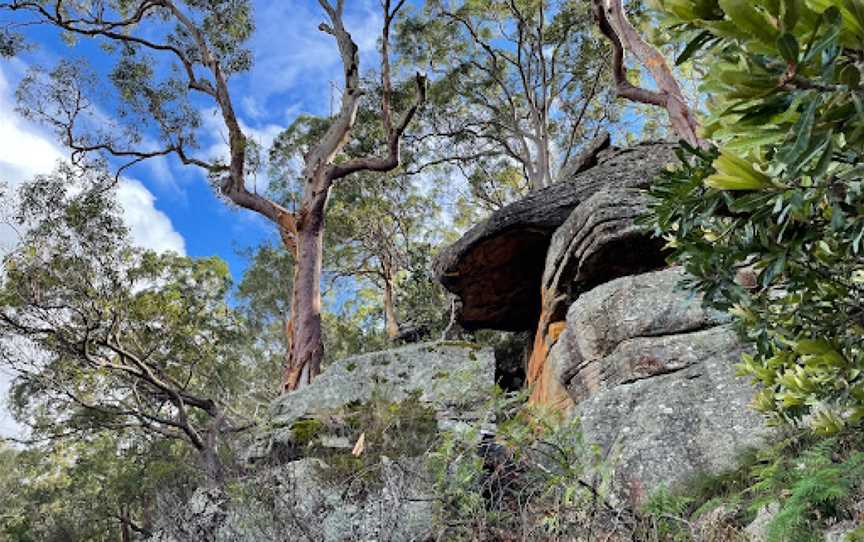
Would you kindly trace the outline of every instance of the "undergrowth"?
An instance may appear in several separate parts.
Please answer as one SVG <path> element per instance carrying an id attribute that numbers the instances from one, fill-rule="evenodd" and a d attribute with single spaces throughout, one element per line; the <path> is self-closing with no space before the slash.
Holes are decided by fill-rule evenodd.
<path id="1" fill-rule="evenodd" d="M 698 477 L 676 492 L 660 491 L 650 498 L 642 510 L 643 517 L 654 526 L 655 540 L 692 541 L 758 540 L 768 542 L 812 542 L 824 540 L 824 532 L 837 524 L 857 529 L 845 537 L 847 541 L 862 540 L 864 519 L 864 437 L 858 431 L 850 430 L 829 438 L 817 436 L 808 430 L 787 434 L 761 450 L 749 452 L 741 458 L 738 469 L 715 476 Z M 761 512 L 769 518 L 764 527 L 752 537 L 745 529 Z M 714 536 L 708 534 L 712 529 L 716 531 Z"/>

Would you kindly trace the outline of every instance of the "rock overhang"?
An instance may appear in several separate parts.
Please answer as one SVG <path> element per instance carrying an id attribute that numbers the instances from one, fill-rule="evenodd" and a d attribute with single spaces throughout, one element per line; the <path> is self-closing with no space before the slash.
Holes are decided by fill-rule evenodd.
<path id="1" fill-rule="evenodd" d="M 496 329 L 508 331 L 530 330 L 537 322 L 541 307 L 541 287 L 548 251 L 554 234 L 578 206 L 602 191 L 646 188 L 658 172 L 667 164 L 675 162 L 674 145 L 667 143 L 645 143 L 624 149 L 608 149 L 601 152 L 595 166 L 574 175 L 571 179 L 532 193 L 522 199 L 496 211 L 486 220 L 473 227 L 456 242 L 440 252 L 434 263 L 435 274 L 445 287 L 460 298 L 462 304 L 460 322 L 466 329 Z M 628 250 L 620 257 L 629 258 L 633 252 L 658 251 L 658 245 L 646 236 L 634 232 L 621 246 Z M 598 273 L 615 266 L 615 250 L 597 251 L 612 262 L 601 266 L 595 258 L 592 266 Z"/>

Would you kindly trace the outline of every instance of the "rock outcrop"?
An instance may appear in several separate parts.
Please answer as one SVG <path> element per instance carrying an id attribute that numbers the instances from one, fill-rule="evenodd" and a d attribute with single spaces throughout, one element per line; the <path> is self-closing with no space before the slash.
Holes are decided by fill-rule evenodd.
<path id="1" fill-rule="evenodd" d="M 599 153 L 596 166 L 576 174 L 573 178 L 532 193 L 525 198 L 499 210 L 467 232 L 461 239 L 440 253 L 434 264 L 436 274 L 441 282 L 461 299 L 461 324 L 467 329 L 487 328 L 512 331 L 533 330 L 541 312 L 540 284 L 547 252 L 554 233 L 570 216 L 575 208 L 595 194 L 613 189 L 646 187 L 663 166 L 674 161 L 673 146 L 666 144 L 645 144 L 626 149 L 607 149 Z"/>
<path id="2" fill-rule="evenodd" d="M 580 418 L 586 438 L 601 445 L 608 452 L 627 496 L 637 502 L 662 485 L 675 485 L 700 472 L 717 473 L 733 467 L 742 450 L 760 445 L 766 435 L 763 419 L 748 407 L 755 391 L 747 381 L 735 377 L 734 365 L 741 358 L 742 346 L 724 314 L 704 309 L 700 297 L 680 287 L 685 275 L 679 267 L 616 279 L 581 295 L 569 308 L 565 328 L 547 359 L 551 374 L 566 388 L 575 406 L 571 414 Z"/>
<path id="3" fill-rule="evenodd" d="M 666 164 L 675 162 L 670 146 L 656 144 L 600 152 L 596 166 L 578 173 L 572 180 L 533 194 L 491 216 L 442 253 L 436 265 L 444 285 L 462 299 L 462 322 L 468 328 L 534 329 L 534 339 L 526 374 L 528 385 L 532 387 L 531 402 L 581 419 L 587 440 L 599 443 L 617 464 L 617 472 L 626 497 L 636 502 L 663 485 L 674 485 L 702 471 L 715 472 L 732 467 L 739 451 L 759 444 L 765 435 L 763 420 L 747 407 L 755 392 L 749 382 L 735 377 L 734 366 L 743 350 L 725 315 L 703 308 L 700 297 L 680 287 L 686 276 L 680 269 L 667 268 L 661 240 L 654 239 L 637 220 L 648 209 L 644 189 Z"/>
<path id="4" fill-rule="evenodd" d="M 546 254 L 541 287 L 552 295 L 575 299 L 575 294 L 618 277 L 655 269 L 666 265 L 662 249 L 662 240 L 654 239 L 644 227 L 637 224 L 637 219 L 647 211 L 647 199 L 644 191 L 636 188 L 611 188 L 595 194 L 576 207 L 564 223 L 555 231 Z"/>
<path id="5" fill-rule="evenodd" d="M 336 485 L 326 477 L 328 466 L 324 461 L 314 458 L 306 458 L 260 472 L 253 478 L 246 481 L 242 494 L 229 498 L 218 490 L 200 489 L 185 503 L 162 503 L 156 531 L 146 542 L 266 542 L 286 540 L 308 540 L 326 542 L 341 542 L 349 540 L 404 542 L 428 539 L 433 525 L 433 513 L 429 481 L 416 473 L 421 472 L 419 461 L 402 458 L 398 461 L 385 459 L 377 473 L 380 481 L 372 488 Z"/>
<path id="6" fill-rule="evenodd" d="M 282 396 L 271 407 L 271 430 L 262 434 L 257 444 L 250 449 L 246 460 L 253 463 L 272 458 L 284 462 L 303 457 L 303 448 L 309 446 L 308 424 L 297 423 L 306 420 L 319 420 L 332 427 L 332 415 L 348 405 L 365 403 L 376 397 L 395 403 L 413 396 L 433 410 L 439 427 L 443 429 L 464 422 L 475 421 L 477 407 L 487 400 L 489 391 L 495 383 L 495 357 L 492 348 L 482 348 L 468 342 L 442 341 L 414 344 L 394 349 L 345 358 L 328 367 L 311 385 Z M 337 430 L 315 436 L 329 446 L 350 448 L 354 443 L 345 441 Z"/>
<path id="7" fill-rule="evenodd" d="M 612 188 L 595 194 L 576 207 L 566 221 L 554 233 L 546 257 L 541 286 L 541 310 L 536 328 L 534 346 L 529 362 L 527 380 L 534 385 L 532 401 L 566 408 L 571 402 L 562 385 L 549 372 L 547 357 L 563 328 L 563 321 L 568 307 L 573 300 L 596 285 L 618 277 L 662 267 L 665 263 L 659 240 L 653 238 L 636 221 L 647 209 L 646 197 L 642 190 L 634 188 Z"/>
<path id="8" fill-rule="evenodd" d="M 484 422 L 480 412 L 494 384 L 495 364 L 493 350 L 464 342 L 442 341 L 417 344 L 343 359 L 331 365 L 310 385 L 280 397 L 272 406 L 271 418 L 245 456 L 250 478 L 236 483 L 243 491 L 229 499 L 218 491 L 200 490 L 186 502 L 166 505 L 159 515 L 163 521 L 149 542 L 311 540 L 334 542 L 349 540 L 411 541 L 428 539 L 433 525 L 432 477 L 425 469 L 424 454 L 440 430 Z M 385 448 L 383 441 L 373 442 L 371 431 L 385 431 L 373 424 L 378 421 L 376 408 L 383 410 L 392 442 Z M 369 448 L 358 447 L 365 440 Z"/>

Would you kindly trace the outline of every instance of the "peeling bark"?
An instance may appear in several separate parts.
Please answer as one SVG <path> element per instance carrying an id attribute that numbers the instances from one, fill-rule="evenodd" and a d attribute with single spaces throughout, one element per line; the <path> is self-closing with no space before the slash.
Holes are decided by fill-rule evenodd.
<path id="1" fill-rule="evenodd" d="M 400 336 L 400 327 L 395 309 L 393 281 L 391 277 L 384 280 L 384 296 L 383 303 L 384 307 L 386 332 L 389 339 L 394 340 Z"/>
<path id="2" fill-rule="evenodd" d="M 310 213 L 298 229 L 296 269 L 292 298 L 292 313 L 290 347 L 287 360 L 284 381 L 285 388 L 291 390 L 310 383 L 320 372 L 323 355 L 323 345 L 321 325 L 321 295 L 320 286 L 323 252 L 324 214 L 326 202 L 326 193 L 315 200 Z"/>
<path id="3" fill-rule="evenodd" d="M 613 50 L 612 68 L 618 96 L 634 102 L 658 106 L 666 109 L 672 129 L 682 139 L 694 146 L 703 146 L 707 145 L 699 136 L 700 125 L 684 96 L 679 84 L 662 54 L 654 47 L 645 41 L 627 18 L 622 5 L 622 0 L 591 0 L 595 18 L 601 32 L 611 43 Z M 654 91 L 635 86 L 628 81 L 624 62 L 626 51 L 632 52 L 642 66 L 648 70 L 656 83 L 658 90 Z"/>

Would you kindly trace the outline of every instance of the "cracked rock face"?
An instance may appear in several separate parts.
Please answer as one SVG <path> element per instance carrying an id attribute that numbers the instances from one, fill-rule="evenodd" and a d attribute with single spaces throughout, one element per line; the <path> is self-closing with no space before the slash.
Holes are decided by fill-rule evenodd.
<path id="1" fill-rule="evenodd" d="M 541 307 L 541 286 L 547 254 L 555 231 L 568 220 L 575 208 L 596 194 L 613 190 L 645 188 L 664 165 L 676 162 L 671 144 L 652 143 L 639 145 L 626 149 L 609 149 L 601 151 L 597 157 L 597 165 L 576 174 L 570 179 L 532 193 L 526 197 L 493 213 L 488 219 L 472 228 L 458 241 L 441 252 L 436 259 L 434 266 L 437 277 L 447 289 L 459 296 L 462 303 L 460 322 L 467 329 L 496 329 L 512 331 L 531 330 L 538 320 Z M 590 241 L 583 249 L 589 255 L 598 252 L 604 236 L 610 234 L 601 227 L 593 245 Z M 599 215 L 593 220 L 603 220 Z"/>
<path id="2" fill-rule="evenodd" d="M 412 541 L 429 539 L 434 514 L 431 481 L 422 474 L 422 460 L 415 458 L 386 459 L 379 470 L 380 482 L 374 487 L 343 488 L 335 485 L 324 476 L 328 465 L 320 459 L 305 458 L 284 465 L 257 472 L 247 483 L 245 499 L 232 500 L 214 491 L 197 491 L 187 504 L 160 513 L 154 534 L 145 542 L 268 542 L 276 540 L 310 540 L 324 542 L 340 542 L 350 540 Z M 254 494 L 260 501 L 248 500 Z"/>
<path id="3" fill-rule="evenodd" d="M 420 402 L 434 409 L 439 427 L 443 428 L 474 420 L 479 406 L 484 403 L 495 381 L 495 357 L 492 348 L 482 348 L 472 343 L 452 341 L 425 342 L 393 349 L 345 358 L 332 364 L 308 386 L 281 396 L 271 406 L 271 430 L 263 432 L 246 453 L 246 462 L 255 463 L 270 459 L 292 460 L 302 456 L 304 443 L 298 444 L 293 424 L 302 420 L 326 418 L 332 413 L 350 404 L 368 402 L 376 395 L 393 402 L 402 401 L 415 394 Z M 328 446 L 349 448 L 354 444 L 332 439 Z"/>
<path id="4" fill-rule="evenodd" d="M 601 445 L 613 461 L 627 498 L 637 502 L 663 485 L 675 485 L 702 471 L 715 473 L 733 467 L 740 452 L 760 444 L 767 433 L 762 419 L 748 407 L 755 390 L 748 381 L 735 376 L 734 364 L 738 362 L 743 349 L 725 315 L 703 308 L 699 297 L 679 286 L 685 275 L 679 267 L 612 280 L 580 296 L 568 309 L 566 328 L 550 352 L 548 366 L 576 404 L 571 413 L 581 419 L 586 438 Z"/>
<path id="5" fill-rule="evenodd" d="M 613 188 L 593 195 L 577 207 L 553 235 L 547 254 L 542 284 L 547 296 L 557 297 L 563 295 L 569 298 L 571 290 L 585 291 L 596 285 L 621 276 L 636 274 L 666 266 L 662 249 L 663 241 L 654 237 L 635 221 L 647 211 L 647 197 L 640 188 Z"/>

